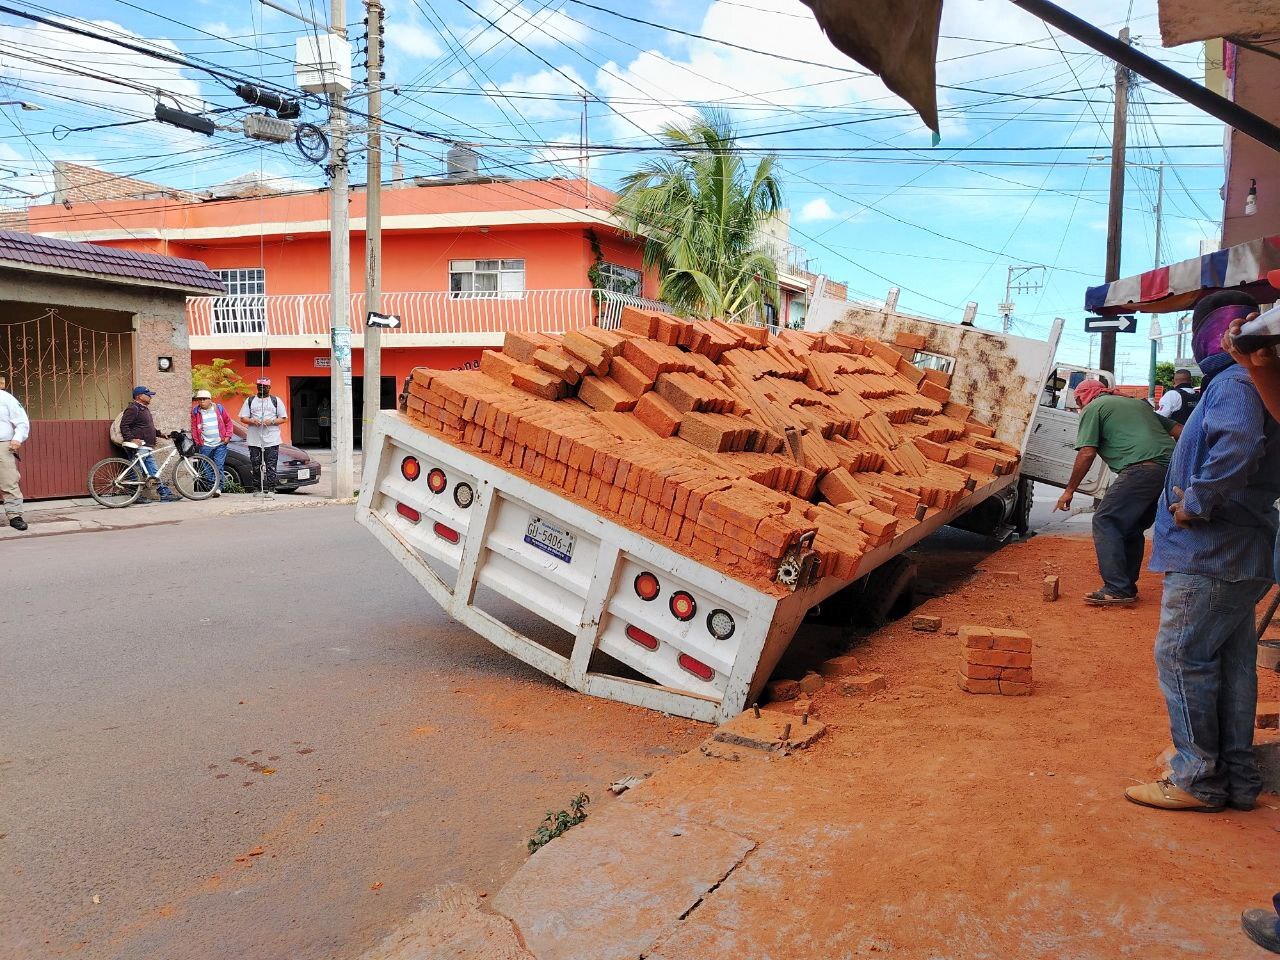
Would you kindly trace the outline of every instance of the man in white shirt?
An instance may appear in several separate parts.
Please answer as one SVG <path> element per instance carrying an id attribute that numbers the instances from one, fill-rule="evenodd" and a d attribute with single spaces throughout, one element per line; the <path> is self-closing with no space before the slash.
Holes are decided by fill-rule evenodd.
<path id="1" fill-rule="evenodd" d="M 1160 415 L 1185 425 L 1199 400 L 1199 392 L 1195 387 L 1192 375 L 1188 369 L 1177 369 L 1174 374 L 1171 388 L 1165 391 L 1156 409 Z"/>
<path id="2" fill-rule="evenodd" d="M 250 451 L 251 467 L 258 489 L 268 496 L 274 496 L 277 480 L 277 468 L 279 449 L 282 437 L 280 427 L 287 419 L 287 411 L 282 401 L 271 393 L 271 381 L 267 378 L 260 378 L 256 383 L 257 395 L 245 399 L 240 412 L 240 419 L 246 428 L 246 439 Z"/>
<path id="3" fill-rule="evenodd" d="M 19 401 L 6 390 L 7 378 L 0 373 L 0 493 L 3 497 L 4 511 L 11 528 L 24 532 L 28 526 L 22 515 L 23 499 L 20 487 L 19 451 L 29 435 L 29 418 Z"/>

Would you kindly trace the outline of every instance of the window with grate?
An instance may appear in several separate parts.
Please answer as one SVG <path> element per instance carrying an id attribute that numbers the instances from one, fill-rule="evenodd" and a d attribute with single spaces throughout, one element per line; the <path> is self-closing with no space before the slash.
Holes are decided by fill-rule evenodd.
<path id="1" fill-rule="evenodd" d="M 213 271 L 223 282 L 226 289 L 226 296 L 214 300 L 213 307 L 213 333 L 218 334 L 250 334 L 266 332 L 265 270 L 261 268 L 235 268 L 231 269 L 217 269 Z"/>
<path id="2" fill-rule="evenodd" d="M 634 296 L 640 296 L 642 291 L 642 274 L 640 270 L 608 262 L 601 262 L 599 266 L 599 273 L 604 284 L 603 289 L 613 293 Z"/>
<path id="3" fill-rule="evenodd" d="M 917 350 L 913 356 L 912 362 L 917 368 L 938 370 L 949 375 L 954 371 L 955 359 L 951 357 L 926 351 Z"/>
<path id="4" fill-rule="evenodd" d="M 523 299 L 525 288 L 525 259 L 492 259 L 488 260 L 451 260 L 449 264 L 449 283 L 450 297 L 456 299 Z"/>

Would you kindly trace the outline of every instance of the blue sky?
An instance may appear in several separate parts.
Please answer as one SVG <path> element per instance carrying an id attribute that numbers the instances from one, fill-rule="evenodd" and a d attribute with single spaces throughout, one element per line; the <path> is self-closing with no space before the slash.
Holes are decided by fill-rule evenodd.
<path id="1" fill-rule="evenodd" d="M 477 143 L 487 170 L 519 177 L 577 170 L 585 93 L 592 179 L 610 186 L 644 157 L 626 148 L 655 145 L 655 131 L 711 102 L 728 108 L 751 150 L 777 150 L 796 243 L 805 248 L 813 269 L 849 283 L 851 297 L 878 300 L 898 285 L 903 309 L 957 321 L 969 300 L 979 303 L 979 326 L 996 326 L 1009 264 L 1046 264 L 1044 289 L 1015 296 L 1015 332 L 1042 337 L 1055 315 L 1068 320 L 1061 358 L 1083 361 L 1090 344 L 1082 328 L 1084 287 L 1101 280 L 1104 256 L 1108 168 L 1111 127 L 1113 65 L 1002 0 L 947 0 L 939 54 L 942 142 L 934 149 L 924 125 L 878 81 L 831 47 L 800 0 L 652 0 L 643 4 L 595 0 L 387 0 L 387 83 L 400 91 L 386 96 L 387 118 L 412 130 Z M 150 122 L 111 127 L 152 115 L 157 89 L 186 109 L 230 107 L 239 102 L 223 85 L 203 74 L 6 16 L 0 18 L 0 71 L 4 98 L 37 102 L 40 113 L 0 106 L 0 199 L 9 204 L 50 189 L 48 171 L 54 159 L 74 160 L 193 189 L 259 171 L 319 186 L 321 173 L 291 147 L 261 146 L 228 131 L 209 139 Z M 1197 256 L 1200 240 L 1218 238 L 1223 126 L 1141 81 L 1131 108 L 1123 270 L 1126 276 L 1153 266 L 1155 171 L 1138 165 L 1165 162 L 1163 262 Z M 87 29 L 138 37 L 233 72 L 291 86 L 294 42 L 307 28 L 254 0 L 80 0 L 54 3 L 47 7 L 18 3 L 34 13 L 60 15 Z M 1063 5 L 1112 33 L 1128 22 L 1137 46 L 1194 78 L 1204 73 L 1201 47 L 1161 48 L 1154 0 L 1069 0 Z M 445 147 L 436 139 L 405 133 L 399 146 L 409 174 L 440 173 Z M 1145 380 L 1147 340 L 1120 336 L 1119 361 L 1128 382 Z M 326 19 L 328 4 L 290 0 L 305 15 Z M 347 18 L 355 38 L 362 33 L 363 6 L 350 4 Z M 609 10 L 650 21 L 653 27 L 612 16 Z M 323 123 L 323 112 L 312 105 L 304 119 Z"/>

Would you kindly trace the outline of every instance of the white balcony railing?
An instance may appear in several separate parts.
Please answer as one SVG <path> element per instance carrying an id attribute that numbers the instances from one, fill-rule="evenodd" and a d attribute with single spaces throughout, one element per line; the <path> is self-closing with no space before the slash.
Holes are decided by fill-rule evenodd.
<path id="1" fill-rule="evenodd" d="M 389 292 L 382 295 L 382 312 L 400 316 L 401 327 L 384 331 L 390 341 L 397 335 L 501 334 L 509 330 L 552 333 L 594 325 L 609 328 L 617 326 L 623 305 L 628 304 L 667 312 L 669 307 L 657 301 L 587 288 L 500 292 L 489 296 L 442 291 L 422 292 Z M 192 337 L 209 338 L 256 336 L 329 338 L 329 294 L 306 295 L 194 297 L 187 301 L 189 332 Z M 365 294 L 359 292 L 349 297 L 348 320 L 353 331 L 362 332 L 366 313 Z"/>

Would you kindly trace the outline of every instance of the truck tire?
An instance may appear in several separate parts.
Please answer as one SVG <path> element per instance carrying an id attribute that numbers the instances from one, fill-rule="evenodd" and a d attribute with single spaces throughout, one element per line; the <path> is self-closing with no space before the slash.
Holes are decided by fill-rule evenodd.
<path id="1" fill-rule="evenodd" d="M 1021 536 L 1025 536 L 1030 531 L 1030 517 L 1034 501 L 1034 483 L 1031 479 L 1021 478 L 1018 484 L 1018 501 L 1015 510 L 1014 524 L 1016 532 Z"/>

